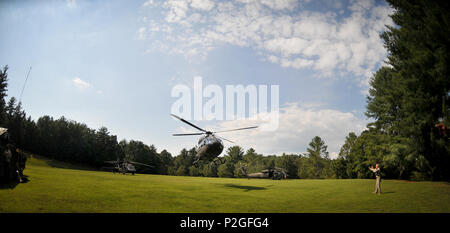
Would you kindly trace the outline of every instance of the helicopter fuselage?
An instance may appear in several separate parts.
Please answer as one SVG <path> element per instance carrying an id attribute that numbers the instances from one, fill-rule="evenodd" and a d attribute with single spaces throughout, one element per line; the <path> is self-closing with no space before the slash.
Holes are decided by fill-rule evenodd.
<path id="1" fill-rule="evenodd" d="M 287 177 L 287 173 L 281 169 L 277 168 L 271 168 L 263 170 L 260 172 L 253 173 L 247 174 L 246 169 L 242 167 L 242 171 L 245 175 L 248 178 L 252 178 L 271 179 L 275 180 L 286 179 Z"/>
<path id="2" fill-rule="evenodd" d="M 219 156 L 222 152 L 224 148 L 223 142 L 218 138 L 211 134 L 208 135 L 204 136 L 199 140 L 196 150 L 197 152 L 196 158 L 198 162 L 200 160 L 210 161 Z"/>
<path id="3" fill-rule="evenodd" d="M 124 162 L 126 163 L 117 164 L 113 169 L 113 173 L 117 172 L 120 173 L 124 174 L 127 173 L 132 173 L 134 175 L 136 171 L 135 166 L 129 163 L 128 163 Z"/>
<path id="4" fill-rule="evenodd" d="M 186 136 L 201 135 L 205 135 L 199 139 L 198 144 L 196 150 L 197 154 L 196 155 L 196 160 L 193 162 L 196 163 L 201 160 L 205 161 L 214 162 L 216 158 L 220 155 L 224 148 L 224 145 L 221 139 L 229 142 L 234 143 L 234 142 L 222 137 L 216 136 L 215 137 L 215 133 L 219 133 L 250 129 L 257 128 L 257 126 L 247 127 L 240 128 L 222 131 L 218 131 L 214 132 L 205 130 L 184 119 L 173 114 L 170 115 L 176 118 L 184 123 L 189 125 L 194 128 L 202 132 L 193 133 L 173 134 L 173 136 Z M 218 160 L 222 161 L 219 157 Z"/>

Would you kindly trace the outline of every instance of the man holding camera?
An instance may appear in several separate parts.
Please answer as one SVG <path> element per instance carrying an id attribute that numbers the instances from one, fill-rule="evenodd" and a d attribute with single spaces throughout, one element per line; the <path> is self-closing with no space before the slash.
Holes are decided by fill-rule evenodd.
<path id="1" fill-rule="evenodd" d="M 373 166 L 369 167 L 370 170 L 375 173 L 376 179 L 376 188 L 374 192 L 373 192 L 374 194 L 378 193 L 380 196 L 381 192 L 381 185 L 380 187 L 381 179 L 381 174 L 379 164 L 376 164 L 375 169 Z"/>

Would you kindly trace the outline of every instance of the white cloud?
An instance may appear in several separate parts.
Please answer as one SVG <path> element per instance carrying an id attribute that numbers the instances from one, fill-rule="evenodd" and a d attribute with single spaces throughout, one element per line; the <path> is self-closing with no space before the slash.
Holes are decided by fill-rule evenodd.
<path id="1" fill-rule="evenodd" d="M 298 69 L 312 69 L 318 72 L 320 76 L 347 76 L 351 74 L 356 76 L 356 81 L 363 89 L 368 87 L 368 81 L 372 73 L 382 63 L 386 56 L 386 51 L 378 34 L 384 30 L 384 25 L 393 25 L 392 21 L 389 16 L 393 10 L 387 5 L 375 6 L 373 1 L 351 1 L 347 7 L 350 14 L 345 17 L 336 14 L 332 6 L 330 12 L 314 12 L 302 9 L 306 1 L 280 0 L 281 1 L 256 0 L 220 1 L 215 3 L 208 0 L 168 0 L 160 9 L 164 15 L 163 20 L 153 20 L 151 24 L 146 26 L 149 33 L 158 33 L 163 39 L 159 40 L 151 39 L 150 43 L 172 54 L 181 54 L 189 58 L 205 58 L 209 52 L 222 43 L 252 48 L 269 62 L 276 63 L 283 67 Z M 160 28 L 171 28 L 164 31 Z"/>
<path id="2" fill-rule="evenodd" d="M 287 9 L 292 10 L 296 8 L 298 6 L 299 2 L 296 0 L 261 0 L 261 3 L 273 9 L 279 10 L 283 10 Z"/>
<path id="3" fill-rule="evenodd" d="M 264 45 L 265 49 L 271 52 L 277 53 L 282 55 L 284 57 L 290 57 L 291 55 L 300 53 L 303 50 L 310 44 L 307 40 L 300 38 L 295 37 L 293 38 L 278 38 L 266 41 Z"/>
<path id="4" fill-rule="evenodd" d="M 305 59 L 297 58 L 293 60 L 283 59 L 280 61 L 280 65 L 283 67 L 290 67 L 298 69 L 303 68 L 309 67 L 309 66 L 313 65 L 314 61 Z"/>
<path id="5" fill-rule="evenodd" d="M 92 86 L 93 85 L 83 80 L 78 77 L 75 77 L 72 81 L 72 82 L 77 88 L 82 89 L 91 88 Z"/>
<path id="6" fill-rule="evenodd" d="M 279 155 L 284 152 L 289 153 L 304 153 L 313 137 L 318 136 L 322 138 L 328 146 L 328 152 L 330 152 L 330 157 L 335 158 L 345 141 L 345 137 L 352 131 L 358 134 L 364 130 L 368 121 L 359 118 L 350 112 L 343 112 L 331 109 L 319 109 L 320 104 L 314 103 L 310 105 L 306 104 L 302 105 L 292 103 L 280 109 L 279 127 L 276 131 L 272 132 L 263 131 L 258 129 L 223 133 L 220 135 L 247 149 L 251 147 L 260 153 L 269 154 L 275 154 Z M 233 121 L 224 121 L 217 126 L 205 127 L 214 131 L 220 129 L 229 129 L 257 125 L 261 125 L 262 121 L 240 120 Z M 225 141 L 225 146 L 230 146 L 234 145 Z M 193 131 L 186 130 L 188 133 Z"/>
<path id="7" fill-rule="evenodd" d="M 169 10 L 165 18 L 168 23 L 174 23 L 179 22 L 186 17 L 186 16 L 188 9 L 188 2 L 183 0 L 167 0 L 169 1 L 165 2 L 164 7 L 165 8 Z"/>
<path id="8" fill-rule="evenodd" d="M 149 6 L 151 6 L 155 3 L 154 2 L 153 0 L 146 0 L 148 1 L 144 2 L 143 6 L 145 7 Z"/>
<path id="9" fill-rule="evenodd" d="M 213 1 L 209 0 L 192 0 L 191 4 L 190 4 L 192 8 L 202 10 L 207 11 L 211 10 L 214 6 L 215 5 Z"/>
<path id="10" fill-rule="evenodd" d="M 102 95 L 103 94 L 103 90 L 95 88 L 96 89 L 94 89 L 94 85 L 86 81 L 85 81 L 78 77 L 74 77 L 76 78 L 72 79 L 72 84 L 77 88 L 81 90 L 85 90 L 89 89 L 90 90 L 95 90 L 95 91 L 98 95 Z"/>

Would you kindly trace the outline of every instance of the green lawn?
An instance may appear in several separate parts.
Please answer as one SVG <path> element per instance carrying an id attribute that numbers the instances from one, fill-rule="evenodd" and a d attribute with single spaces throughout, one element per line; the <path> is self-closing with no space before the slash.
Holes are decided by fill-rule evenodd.
<path id="1" fill-rule="evenodd" d="M 190 213 L 205 212 L 279 212 L 283 213 L 316 212 L 450 212 L 450 184 L 442 182 L 413 182 L 394 180 L 382 180 L 382 187 L 384 194 L 380 196 L 370 193 L 374 190 L 375 180 L 271 180 L 187 177 L 152 175 L 123 175 L 97 171 L 68 169 L 69 165 L 41 159 L 29 158 L 24 174 L 31 180 L 16 187 L 0 187 L 0 212 L 186 212 Z"/>

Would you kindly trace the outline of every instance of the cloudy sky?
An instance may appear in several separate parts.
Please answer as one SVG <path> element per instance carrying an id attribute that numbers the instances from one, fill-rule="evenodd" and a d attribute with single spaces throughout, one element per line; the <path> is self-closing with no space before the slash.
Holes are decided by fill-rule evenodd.
<path id="1" fill-rule="evenodd" d="M 57 118 L 63 116 L 86 124 L 92 128 L 106 127 L 120 139 L 133 139 L 156 145 L 159 151 L 165 148 L 175 155 L 184 147 L 191 148 L 198 140 L 194 137 L 172 137 L 171 133 L 192 131 L 169 116 L 172 104 L 178 99 L 171 96 L 171 89 L 178 84 L 192 86 L 194 77 L 202 77 L 204 86 L 212 84 L 225 88 L 226 85 L 279 85 L 280 113 L 279 129 L 272 133 L 259 130 L 221 134 L 247 149 L 251 147 L 264 154 L 303 153 L 312 138 L 317 135 L 324 139 L 333 158 L 336 154 L 349 132 L 361 133 L 368 121 L 364 115 L 369 78 L 384 62 L 387 54 L 379 35 L 391 21 L 392 9 L 383 1 L 275 0 L 246 0 L 224 1 L 198 0 L 73 1 L 0 1 L 0 66 L 9 65 L 9 95 L 18 97 L 30 66 L 32 70 L 22 98 L 24 109 L 34 120 L 46 114 Z M 253 124 L 251 121 L 203 121 L 194 122 L 208 129 L 225 129 Z"/>

